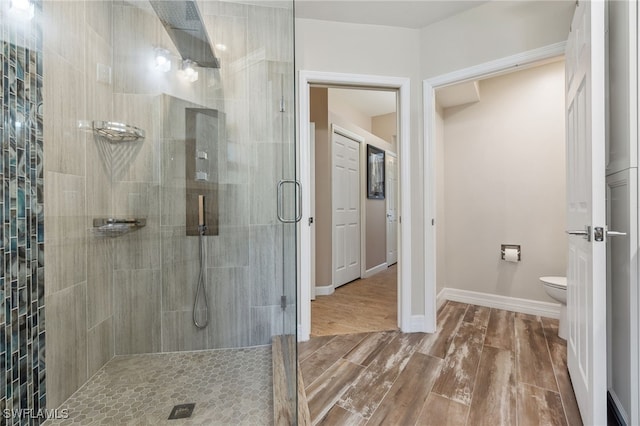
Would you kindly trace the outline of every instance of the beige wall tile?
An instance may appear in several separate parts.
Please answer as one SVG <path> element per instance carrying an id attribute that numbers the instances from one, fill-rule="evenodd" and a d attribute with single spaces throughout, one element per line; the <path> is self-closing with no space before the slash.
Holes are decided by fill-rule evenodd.
<path id="1" fill-rule="evenodd" d="M 160 295 L 161 291 L 160 270 L 135 270 L 131 271 L 115 271 L 114 291 L 115 301 L 114 311 L 115 351 L 117 355 L 125 354 L 148 353 L 160 351 L 161 347 L 160 335 L 161 323 L 160 307 L 161 301 Z"/>
<path id="2" fill-rule="evenodd" d="M 109 318 L 87 331 L 88 352 L 87 356 L 88 360 L 87 364 L 88 372 L 87 377 L 91 377 L 114 356 L 114 342 L 112 318 Z"/>
<path id="3" fill-rule="evenodd" d="M 251 302 L 252 306 L 260 306 L 279 305 L 282 292 L 283 266 L 282 249 L 274 250 L 274 247 L 282 248 L 282 238 L 281 227 L 277 225 L 269 225 L 265 226 L 251 226 L 249 248 L 249 269 L 250 273 L 249 278 L 252 284 L 251 289 Z"/>
<path id="4" fill-rule="evenodd" d="M 207 343 L 208 329 L 198 329 L 193 322 L 193 314 L 191 309 L 184 311 L 179 311 L 163 312 L 162 317 L 162 352 L 201 350 L 208 348 Z M 199 318 L 204 318 L 200 315 Z"/>
<path id="5" fill-rule="evenodd" d="M 113 24 L 112 15 L 113 2 L 108 0 L 94 0 L 90 2 L 85 2 L 85 15 L 87 24 L 92 29 L 109 44 L 111 43 L 112 37 L 111 33 Z"/>
<path id="6" fill-rule="evenodd" d="M 251 345 L 259 345 L 270 344 L 273 336 L 283 334 L 283 312 L 279 304 L 276 306 L 267 306 L 251 307 L 251 325 L 252 329 L 251 334 Z"/>
<path id="7" fill-rule="evenodd" d="M 43 3 L 43 10 L 44 14 L 43 31 L 47 36 L 43 39 L 45 48 L 49 48 L 58 53 L 70 63 L 79 69 L 84 65 L 84 36 L 86 28 L 85 23 L 85 12 L 86 2 L 82 1 L 55 1 Z M 46 68 L 48 74 L 51 68 Z"/>
<path id="8" fill-rule="evenodd" d="M 87 319 L 89 328 L 95 327 L 113 315 L 113 240 L 108 237 L 90 235 L 87 244 L 87 254 L 88 258 L 87 265 Z"/>
<path id="9" fill-rule="evenodd" d="M 86 297 L 86 283 L 82 283 L 46 296 L 45 307 L 47 342 L 47 407 L 53 408 L 58 406 L 84 383 L 87 378 L 87 337 L 85 301 Z"/>
<path id="10" fill-rule="evenodd" d="M 86 213 L 85 204 L 85 178 L 82 176 L 45 171 L 45 220 L 46 232 L 45 237 L 47 241 L 52 240 L 58 240 L 62 238 L 75 238 L 82 237 L 85 231 L 83 225 Z"/>
<path id="11" fill-rule="evenodd" d="M 207 291 L 210 307 L 210 324 L 208 328 L 209 340 L 209 348 L 239 347 L 251 345 L 251 313 L 249 301 L 249 296 L 251 284 L 248 278 L 248 268 L 211 268 L 207 270 Z"/>
<path id="12" fill-rule="evenodd" d="M 85 100 L 83 64 L 79 67 L 75 67 L 56 52 L 45 47 L 43 66 L 47 73 L 44 88 L 44 139 L 50 142 L 44 144 L 45 154 L 45 170 L 82 176 L 85 172 L 84 154 L 85 150 L 83 134 L 78 128 L 78 120 L 85 119 Z M 72 3 L 70 2 L 55 2 L 59 3 Z"/>
<path id="13" fill-rule="evenodd" d="M 245 227 L 220 227 L 219 236 L 207 237 L 207 257 L 210 262 L 209 267 L 224 267 L 245 266 L 249 266 L 249 243 L 250 231 Z"/>
<path id="14" fill-rule="evenodd" d="M 184 311 L 192 309 L 196 286 L 199 275 L 199 262 L 196 255 L 193 260 L 177 262 L 163 262 L 162 267 L 162 308 L 164 312 L 169 311 Z"/>

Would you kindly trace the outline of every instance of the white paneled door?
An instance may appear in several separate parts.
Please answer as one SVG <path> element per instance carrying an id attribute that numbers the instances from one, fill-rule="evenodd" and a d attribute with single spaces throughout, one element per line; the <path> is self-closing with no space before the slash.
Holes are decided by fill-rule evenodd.
<path id="1" fill-rule="evenodd" d="M 568 367 L 584 425 L 607 425 L 606 326 L 606 248 L 604 239 L 606 233 L 605 178 L 605 7 L 604 1 L 580 2 L 576 7 L 567 44 L 566 55 L 567 155 L 567 218 L 569 249 L 567 272 L 568 286 L 567 303 L 569 327 L 567 346 Z"/>
<path id="2" fill-rule="evenodd" d="M 397 158 L 395 154 L 387 152 L 385 157 L 386 159 L 385 181 L 386 197 L 386 235 L 387 253 L 386 260 L 388 266 L 394 265 L 397 261 L 398 252 L 397 250 L 398 244 L 398 224 L 397 201 L 398 176 L 397 163 Z"/>
<path id="3" fill-rule="evenodd" d="M 332 136 L 332 186 L 333 252 L 333 284 L 335 288 L 361 277 L 361 246 L 360 203 L 360 143 L 355 139 L 345 136 L 346 132 L 339 133 L 334 129 Z"/>

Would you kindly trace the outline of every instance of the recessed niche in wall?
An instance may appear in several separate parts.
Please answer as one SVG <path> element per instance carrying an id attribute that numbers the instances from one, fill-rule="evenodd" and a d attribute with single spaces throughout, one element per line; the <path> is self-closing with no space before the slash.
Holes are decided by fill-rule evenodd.
<path id="1" fill-rule="evenodd" d="M 219 216 L 218 189 L 218 146 L 224 136 L 224 113 L 213 109 L 199 108 L 186 108 L 185 158 L 186 214 L 186 235 L 199 235 L 200 218 L 203 217 L 206 226 L 205 235 L 218 235 Z M 204 196 L 204 202 L 202 207 L 199 198 Z"/>

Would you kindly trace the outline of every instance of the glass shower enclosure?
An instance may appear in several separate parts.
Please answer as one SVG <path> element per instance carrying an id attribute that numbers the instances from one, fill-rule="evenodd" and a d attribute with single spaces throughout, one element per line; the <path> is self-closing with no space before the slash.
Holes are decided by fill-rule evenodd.
<path id="1" fill-rule="evenodd" d="M 273 354 L 273 366 L 260 367 L 280 394 L 268 398 L 272 407 L 264 422 L 296 424 L 296 222 L 300 213 L 295 172 L 293 29 L 293 0 L 246 2 L 207 0 L 10 0 L 0 6 L 3 69 L 2 172 L 3 266 L 0 284 L 1 378 L 0 410 L 52 410 L 64 406 L 70 419 L 81 415 L 78 407 L 94 397 L 83 396 L 97 379 L 127 373 L 126 360 L 149 365 L 146 355 L 158 360 L 184 354 L 225 354 L 257 348 Z M 146 416 L 169 415 L 174 400 L 160 401 L 151 397 L 150 406 L 162 406 Z M 246 389 L 224 389 L 235 398 L 253 398 Z M 230 417 L 239 424 L 250 418 L 236 411 Z M 115 423 L 125 418 L 117 410 L 108 412 Z M 7 424 L 27 424 L 24 416 L 13 417 Z M 161 388 L 171 383 L 154 383 Z"/>

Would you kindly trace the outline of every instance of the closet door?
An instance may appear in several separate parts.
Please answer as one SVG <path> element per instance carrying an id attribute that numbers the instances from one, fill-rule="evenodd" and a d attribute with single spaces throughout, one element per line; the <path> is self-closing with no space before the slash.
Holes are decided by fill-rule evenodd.
<path id="1" fill-rule="evenodd" d="M 356 140 L 339 133 L 334 129 L 332 136 L 332 192 L 333 246 L 333 284 L 335 288 L 361 277 L 361 254 L 360 191 L 360 143 Z"/>

